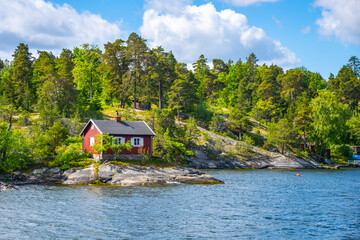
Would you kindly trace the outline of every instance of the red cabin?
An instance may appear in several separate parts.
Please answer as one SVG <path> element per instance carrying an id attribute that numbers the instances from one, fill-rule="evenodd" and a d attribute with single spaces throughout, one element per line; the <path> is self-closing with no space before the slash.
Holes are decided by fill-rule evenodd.
<path id="1" fill-rule="evenodd" d="M 115 138 L 118 143 L 124 143 L 130 141 L 132 146 L 131 151 L 124 150 L 121 152 L 122 156 L 129 155 L 139 155 L 144 152 L 152 153 L 152 138 L 156 135 L 147 124 L 143 121 L 121 121 L 121 117 L 117 116 L 114 120 L 96 120 L 90 119 L 83 129 L 79 135 L 83 137 L 83 151 L 87 151 L 92 153 L 94 158 L 99 160 L 113 156 L 110 150 L 105 153 L 96 153 L 92 146 L 95 144 L 95 136 L 99 134 L 101 135 L 107 133 L 111 136 Z"/>

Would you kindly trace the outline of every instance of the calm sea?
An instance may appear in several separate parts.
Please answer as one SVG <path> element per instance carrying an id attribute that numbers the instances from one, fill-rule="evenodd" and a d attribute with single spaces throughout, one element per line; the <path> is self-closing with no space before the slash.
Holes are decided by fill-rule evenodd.
<path id="1" fill-rule="evenodd" d="M 207 172 L 226 182 L 226 184 L 209 186 L 195 185 L 177 185 L 150 187 L 116 187 L 36 185 L 20 186 L 20 191 L 10 191 L 0 192 L 0 239 L 230 239 L 360 239 L 360 170 L 301 170 L 297 171 L 277 170 L 221 170 Z M 295 176 L 299 173 L 300 177 Z"/>

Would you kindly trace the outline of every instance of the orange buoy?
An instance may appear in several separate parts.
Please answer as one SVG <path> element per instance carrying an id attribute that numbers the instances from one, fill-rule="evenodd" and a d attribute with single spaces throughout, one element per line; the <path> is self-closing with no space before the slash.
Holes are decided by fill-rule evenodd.
<path id="1" fill-rule="evenodd" d="M 300 177 L 300 174 L 296 174 L 297 177 Z"/>

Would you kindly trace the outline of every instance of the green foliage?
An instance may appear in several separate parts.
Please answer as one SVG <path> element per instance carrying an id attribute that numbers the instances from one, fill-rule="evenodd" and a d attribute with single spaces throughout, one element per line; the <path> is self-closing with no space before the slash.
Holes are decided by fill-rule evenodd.
<path id="1" fill-rule="evenodd" d="M 131 151 L 132 147 L 131 142 L 129 141 L 125 143 L 116 143 L 115 140 L 117 139 L 113 138 L 112 139 L 112 146 L 111 144 L 110 148 L 114 153 L 114 159 L 117 159 L 117 155 L 121 153 L 124 150 Z"/>
<path id="2" fill-rule="evenodd" d="M 131 142 L 129 141 L 125 143 L 117 142 L 117 140 L 115 137 L 111 136 L 107 133 L 103 134 L 97 134 L 95 137 L 95 143 L 93 147 L 93 148 L 97 153 L 108 152 L 110 149 L 114 154 L 114 160 L 117 159 L 117 155 L 121 153 L 125 149 L 129 151 L 132 149 Z"/>
<path id="3" fill-rule="evenodd" d="M 274 103 L 274 99 L 271 97 L 265 100 L 260 100 L 258 101 L 253 109 L 253 114 L 252 114 L 257 120 L 261 119 L 265 119 L 266 122 L 271 122 L 275 117 L 279 115 L 279 107 Z"/>
<path id="4" fill-rule="evenodd" d="M 276 147 L 280 149 L 282 154 L 284 153 L 286 149 L 291 149 L 291 145 L 294 143 L 296 134 L 292 125 L 287 119 L 280 119 L 278 123 L 274 122 L 270 124 L 268 131 L 268 144 L 272 144 L 276 146 Z"/>
<path id="5" fill-rule="evenodd" d="M 207 109 L 206 103 L 202 102 L 200 103 L 194 107 L 194 111 L 193 114 L 205 121 L 210 121 L 211 118 L 213 113 Z"/>
<path id="6" fill-rule="evenodd" d="M 177 76 L 171 87 L 168 95 L 169 97 L 169 107 L 177 111 L 178 119 L 180 115 L 180 111 L 188 112 L 192 110 L 194 105 L 197 101 L 197 97 L 195 91 L 197 86 L 195 82 L 194 77 L 187 69 L 185 64 L 178 63 L 175 67 L 175 72 Z"/>
<path id="7" fill-rule="evenodd" d="M 67 49 L 63 49 L 59 57 L 55 59 L 56 68 L 57 72 L 59 93 L 58 94 L 59 99 L 58 102 L 58 108 L 60 112 L 60 115 L 64 115 L 69 118 L 71 114 L 76 112 L 76 101 L 78 94 L 76 87 L 74 83 L 74 77 L 72 73 L 74 66 L 73 60 L 74 56 L 71 50 Z"/>
<path id="8" fill-rule="evenodd" d="M 113 105 L 113 100 L 117 99 L 125 101 L 127 96 L 127 88 L 126 81 L 123 80 L 127 71 L 129 67 L 129 62 L 126 58 L 126 48 L 124 45 L 125 41 L 118 39 L 113 43 L 108 42 L 105 46 L 105 51 L 103 55 L 103 60 L 101 65 L 102 75 L 104 83 L 104 93 L 110 100 L 111 105 Z"/>
<path id="9" fill-rule="evenodd" d="M 57 166 L 61 166 L 61 169 L 64 170 L 70 168 L 71 163 L 77 162 L 78 161 L 83 157 L 83 153 L 77 144 L 72 144 L 68 145 L 63 145 L 57 148 L 56 150 L 56 154 L 57 154 L 54 160 L 48 165 L 51 167 Z"/>
<path id="10" fill-rule="evenodd" d="M 93 148 L 97 153 L 101 153 L 105 151 L 109 150 L 112 144 L 112 136 L 111 136 L 107 133 L 103 134 L 99 134 L 95 135 L 95 145 L 94 143 Z"/>
<path id="11" fill-rule="evenodd" d="M 63 145 L 57 147 L 56 150 L 56 155 L 53 161 L 50 161 L 48 164 L 49 167 L 57 167 L 59 166 L 62 170 L 66 170 L 72 167 L 82 167 L 86 166 L 90 164 L 90 162 L 88 158 L 92 155 L 88 153 L 84 153 L 81 149 L 82 149 L 82 138 L 80 137 L 70 137 L 65 140 Z"/>
<path id="12" fill-rule="evenodd" d="M 253 124 L 245 114 L 239 108 L 235 108 L 230 114 L 228 120 L 230 124 L 232 130 L 233 130 L 237 131 L 239 136 L 239 140 L 242 140 L 243 134 L 252 130 L 253 126 Z"/>
<path id="13" fill-rule="evenodd" d="M 312 137 L 316 142 L 320 144 L 322 149 L 324 149 L 333 145 L 338 145 L 347 142 L 348 136 L 348 125 L 345 123 L 350 119 L 351 113 L 347 104 L 343 104 L 337 100 L 336 96 L 331 92 L 327 90 L 323 90 L 319 92 L 319 96 L 312 100 L 311 103 L 312 113 L 311 117 L 312 121 L 311 126 L 313 130 L 312 133 Z"/>
<path id="14" fill-rule="evenodd" d="M 30 116 L 30 112 L 29 112 L 25 110 L 21 111 L 20 109 L 19 114 L 18 123 L 23 126 L 28 126 L 30 123 L 30 119 L 29 121 Z"/>
<path id="15" fill-rule="evenodd" d="M 74 56 L 73 60 L 74 66 L 72 73 L 74 77 L 74 82 L 80 92 L 79 94 L 78 109 L 82 109 L 78 112 L 83 116 L 92 117 L 96 117 L 100 107 L 99 106 L 100 103 L 99 98 L 101 94 L 103 88 L 99 70 L 101 62 L 101 52 L 98 47 L 93 45 L 84 44 L 79 48 L 75 47 L 74 52 Z"/>
<path id="16" fill-rule="evenodd" d="M 243 140 L 244 140 L 245 145 L 244 143 L 245 150 L 248 152 L 251 152 L 253 147 L 254 144 L 255 146 L 255 142 L 249 135 L 245 135 Z"/>
<path id="17" fill-rule="evenodd" d="M 352 158 L 353 152 L 353 150 L 351 146 L 347 144 L 343 144 L 339 145 L 331 145 L 330 149 L 331 151 L 331 155 L 340 156 L 338 157 Z"/>
<path id="18" fill-rule="evenodd" d="M 348 123 L 350 135 L 351 142 L 355 145 L 360 145 L 360 116 L 358 115 L 353 115 L 349 121 Z"/>
<path id="19" fill-rule="evenodd" d="M 10 173 L 17 170 L 28 167 L 33 164 L 33 158 L 30 150 L 29 143 L 21 131 L 17 130 L 9 130 L 7 124 L 0 122 L 0 172 Z"/>
<path id="20" fill-rule="evenodd" d="M 8 101 L 8 102 L 12 104 L 17 108 L 21 107 L 29 112 L 31 106 L 34 101 L 34 91 L 35 86 L 32 80 L 33 71 L 32 64 L 32 56 L 27 45 L 21 42 L 13 54 L 14 59 L 7 74 L 3 77 L 2 87 L 4 92 L 4 95 Z"/>
<path id="21" fill-rule="evenodd" d="M 174 137 L 177 133 L 178 128 L 177 127 L 175 123 L 175 119 L 173 114 L 171 110 L 167 109 L 164 109 L 160 111 L 157 111 L 157 115 L 156 117 L 157 119 L 155 128 L 156 130 L 156 134 L 164 135 L 166 131 L 167 132 L 170 137 Z"/>
<path id="22" fill-rule="evenodd" d="M 210 130 L 216 133 L 217 132 L 219 132 L 220 128 L 220 119 L 218 115 L 214 112 L 213 117 L 212 115 L 212 119 L 210 123 Z"/>
<path id="23" fill-rule="evenodd" d="M 240 59 L 236 62 L 213 59 L 213 65 L 210 69 L 204 54 L 193 64 L 193 70 L 188 70 L 186 64 L 178 62 L 172 52 L 165 52 L 162 47 L 148 48 L 146 40 L 135 33 L 131 33 L 126 42 L 120 39 L 106 45 L 103 53 L 97 46 L 85 44 L 70 50 L 65 48 L 58 57 L 49 52 L 39 51 L 36 59 L 32 56 L 27 45 L 22 43 L 14 50 L 13 61 L 0 61 L 0 118 L 14 129 L 3 131 L 1 148 L 2 172 L 25 167 L 32 163 L 32 159 L 57 159 L 64 170 L 73 165 L 66 159 L 77 158 L 77 151 L 68 136 L 76 136 L 82 128 L 83 122 L 90 118 L 103 119 L 102 110 L 106 104 L 125 107 L 133 106 L 133 101 L 141 104 L 143 108 L 152 108 L 150 112 L 144 114 L 149 125 L 157 134 L 154 140 L 156 147 L 155 153 L 166 161 L 182 161 L 194 145 L 198 134 L 195 119 L 190 118 L 186 125 L 176 126 L 174 115 L 179 119 L 183 113 L 190 113 L 198 119 L 210 123 L 210 129 L 222 135 L 238 133 L 244 141 L 252 142 L 259 146 L 264 145 L 264 139 L 258 134 L 251 133 L 252 125 L 249 115 L 269 127 L 269 135 L 266 145 L 274 145 L 283 151 L 290 150 L 299 143 L 295 141 L 297 135 L 302 135 L 304 143 L 316 142 L 320 152 L 325 148 L 337 145 L 351 144 L 360 145 L 360 122 L 359 118 L 360 86 L 360 60 L 353 55 L 335 76 L 331 74 L 327 83 L 319 73 L 312 72 L 304 67 L 290 69 L 285 72 L 278 65 L 258 65 L 258 59 L 252 52 L 244 62 Z M 227 132 L 219 133 L 220 113 L 229 114 Z M 123 120 L 136 120 L 135 110 L 120 110 Z M 122 151 L 121 147 L 117 145 L 113 151 Z M 240 150 L 247 152 L 245 145 Z"/>
<path id="24" fill-rule="evenodd" d="M 196 121 L 194 117 L 190 117 L 187 122 L 185 128 L 185 135 L 184 139 L 185 145 L 189 148 L 193 146 L 198 139 L 199 132 L 200 132 L 198 128 L 197 129 Z"/>
<path id="25" fill-rule="evenodd" d="M 255 145 L 261 147 L 263 146 L 265 142 L 265 138 L 258 133 L 254 134 L 256 133 L 254 133 L 249 132 L 244 134 L 244 139 L 251 139 L 253 143 L 253 145 Z"/>
<path id="26" fill-rule="evenodd" d="M 40 129 L 33 129 L 34 133 L 33 139 L 35 144 L 35 146 L 34 153 L 38 154 L 41 156 L 47 157 L 51 157 L 56 155 L 56 149 L 64 143 L 68 136 L 68 130 L 63 126 L 61 122 L 57 121 L 57 122 L 43 133 Z"/>
<path id="27" fill-rule="evenodd" d="M 170 136 L 169 131 L 167 129 L 163 136 L 157 136 L 154 140 L 153 146 L 154 148 L 154 154 L 160 156 L 160 157 L 163 161 L 167 161 L 171 163 L 183 163 L 186 158 L 193 155 L 193 151 L 187 150 L 186 146 L 173 137 Z"/>

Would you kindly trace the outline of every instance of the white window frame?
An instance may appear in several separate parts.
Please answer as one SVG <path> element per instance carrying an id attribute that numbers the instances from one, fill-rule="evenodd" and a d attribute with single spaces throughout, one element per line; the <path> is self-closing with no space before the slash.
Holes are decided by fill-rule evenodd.
<path id="1" fill-rule="evenodd" d="M 94 127 L 94 124 L 92 122 L 91 124 L 91 128 L 93 131 Z"/>
<path id="2" fill-rule="evenodd" d="M 144 145 L 143 140 L 143 138 L 141 137 L 134 137 L 132 138 L 131 139 L 131 145 L 134 147 L 142 147 Z"/>
<path id="3" fill-rule="evenodd" d="M 113 137 L 112 142 L 113 145 L 117 145 L 121 143 L 125 143 L 125 138 L 123 137 Z"/>
<path id="4" fill-rule="evenodd" d="M 95 136 L 91 136 L 93 137 L 90 137 L 90 146 L 93 146 L 95 143 Z"/>

